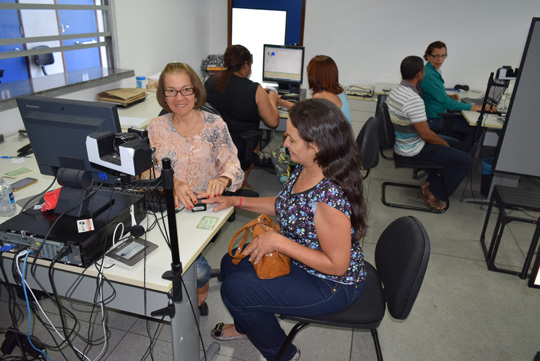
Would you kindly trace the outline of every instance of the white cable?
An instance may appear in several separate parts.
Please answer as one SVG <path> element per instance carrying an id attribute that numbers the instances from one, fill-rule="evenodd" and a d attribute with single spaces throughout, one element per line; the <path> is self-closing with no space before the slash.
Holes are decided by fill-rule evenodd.
<path id="1" fill-rule="evenodd" d="M 105 351 L 107 347 L 107 342 L 108 338 L 106 332 L 105 322 L 105 318 L 103 302 L 103 268 L 104 262 L 101 262 L 101 267 L 99 271 L 99 281 L 98 292 L 100 300 L 100 305 L 102 320 L 102 325 L 104 341 L 104 345 L 101 351 L 96 358 L 95 361 L 99 360 L 102 355 Z M 113 235 L 113 239 L 114 241 L 114 237 Z"/>
<path id="2" fill-rule="evenodd" d="M 29 252 L 29 250 L 24 250 L 17 254 L 16 259 L 16 265 L 19 275 L 24 282 L 27 288 L 30 292 L 38 307 L 43 315 L 59 337 L 63 340 L 61 341 L 66 341 L 59 332 L 50 320 L 42 308 L 39 302 L 25 279 L 23 279 L 19 264 L 19 258 Z M 87 360 L 90 361 L 90 359 L 79 350 L 75 347 L 73 347 L 75 350 L 77 352 Z"/>
<path id="3" fill-rule="evenodd" d="M 119 239 L 118 237 L 119 241 L 123 236 L 124 232 L 124 226 L 122 222 L 121 222 L 117 224 L 113 233 L 112 242 L 112 246 L 114 249 L 115 245 L 116 233 L 117 231 L 119 226 L 123 227 L 122 228 L 122 230 Z"/>

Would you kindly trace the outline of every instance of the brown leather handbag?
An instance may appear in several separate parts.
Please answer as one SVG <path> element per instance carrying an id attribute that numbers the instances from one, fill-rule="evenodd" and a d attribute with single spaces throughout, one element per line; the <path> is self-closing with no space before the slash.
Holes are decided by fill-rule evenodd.
<path id="1" fill-rule="evenodd" d="M 234 235 L 229 244 L 228 254 L 233 258 L 232 264 L 237 265 L 243 258 L 248 257 L 244 253 L 247 238 L 251 235 L 252 240 L 265 232 L 271 231 L 279 233 L 279 226 L 271 220 L 268 216 L 263 214 L 259 216 L 245 225 Z M 279 277 L 290 273 L 290 258 L 284 254 L 274 251 L 263 256 L 258 264 L 252 264 L 259 278 L 264 279 L 270 279 Z M 234 244 L 238 236 L 243 233 L 242 239 L 234 255 L 232 253 Z"/>

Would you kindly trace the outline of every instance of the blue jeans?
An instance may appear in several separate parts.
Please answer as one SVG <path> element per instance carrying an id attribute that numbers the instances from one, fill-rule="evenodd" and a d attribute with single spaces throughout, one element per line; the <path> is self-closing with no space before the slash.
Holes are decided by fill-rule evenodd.
<path id="1" fill-rule="evenodd" d="M 204 287 L 209 280 L 211 276 L 212 269 L 205 258 L 201 255 L 199 255 L 196 260 L 196 266 L 197 284 L 197 288 L 200 288 Z"/>
<path id="2" fill-rule="evenodd" d="M 420 153 L 410 158 L 412 159 L 427 161 L 437 164 L 443 165 L 447 167 L 444 171 L 440 172 L 444 180 L 448 197 L 450 197 L 455 191 L 467 173 L 471 166 L 472 162 L 472 157 L 467 153 L 461 150 L 439 144 L 434 144 L 426 143 Z M 440 200 L 447 201 L 444 196 L 443 187 L 439 177 L 431 171 L 426 180 L 430 183 L 429 190 Z"/>
<path id="3" fill-rule="evenodd" d="M 475 128 L 474 126 L 470 126 L 464 118 L 459 116 L 452 119 L 452 125 L 451 132 L 457 133 L 461 135 L 462 148 L 460 149 L 465 152 L 469 152 L 473 145 Z M 437 133 L 441 132 L 443 131 L 444 121 L 442 118 L 429 118 L 428 123 L 430 129 Z M 444 139 L 446 140 L 446 136 Z"/>
<path id="4" fill-rule="evenodd" d="M 258 278 L 254 269 L 247 257 L 236 266 L 232 265 L 232 258 L 228 254 L 223 257 L 221 264 L 221 272 L 223 279 L 221 290 L 221 295 L 224 303 L 233 317 L 236 330 L 242 334 L 246 334 L 253 344 L 267 360 L 274 360 L 286 338 L 286 334 L 281 328 L 275 313 L 305 316 L 322 315 L 338 311 L 347 307 L 359 297 L 363 289 L 364 284 L 352 285 L 345 285 L 333 282 L 311 275 L 291 262 L 291 270 L 289 274 L 278 278 L 265 280 Z M 296 347 L 292 344 L 285 354 L 284 361 L 292 358 L 296 351 Z"/>

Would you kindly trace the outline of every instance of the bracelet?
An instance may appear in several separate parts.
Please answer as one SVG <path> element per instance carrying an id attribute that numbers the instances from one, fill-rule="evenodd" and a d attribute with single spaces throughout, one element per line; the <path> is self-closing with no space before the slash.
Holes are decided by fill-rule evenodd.
<path id="1" fill-rule="evenodd" d="M 242 203 L 243 201 L 241 196 L 237 197 L 240 199 L 240 202 L 238 206 L 236 207 L 241 207 L 242 205 Z"/>

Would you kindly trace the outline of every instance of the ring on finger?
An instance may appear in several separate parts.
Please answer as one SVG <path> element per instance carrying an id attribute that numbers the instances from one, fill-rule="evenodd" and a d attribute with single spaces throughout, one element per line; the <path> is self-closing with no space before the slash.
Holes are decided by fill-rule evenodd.
<path id="1" fill-rule="evenodd" d="M 215 188 L 216 186 L 215 182 L 212 186 L 212 188 Z"/>

